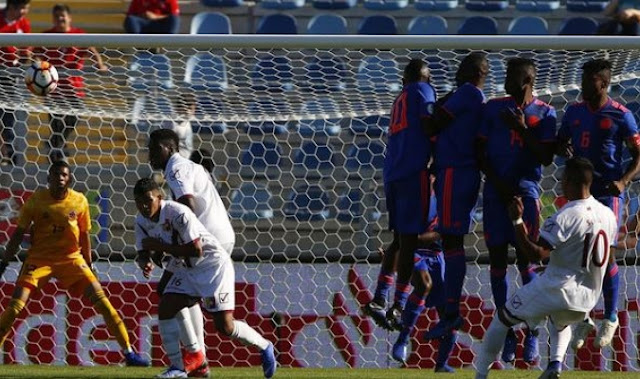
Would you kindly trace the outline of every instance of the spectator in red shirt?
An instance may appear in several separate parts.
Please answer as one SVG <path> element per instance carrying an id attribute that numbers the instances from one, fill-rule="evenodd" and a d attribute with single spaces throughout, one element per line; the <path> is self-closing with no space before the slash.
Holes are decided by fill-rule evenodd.
<path id="1" fill-rule="evenodd" d="M 179 33 L 180 23 L 179 9 L 177 0 L 132 0 L 125 19 L 124 24 L 125 32 L 133 34 L 175 34 Z"/>
<path id="2" fill-rule="evenodd" d="M 28 57 L 30 54 L 29 48 L 21 48 L 10 46 L 0 48 L 0 65 L 4 65 L 5 67 L 0 67 L 2 74 L 0 74 L 0 98 L 3 102 L 11 104 L 16 102 L 16 88 L 18 88 L 18 80 L 22 77 L 16 73 L 13 75 L 7 67 L 16 67 L 20 65 L 20 59 Z M 0 11 L 0 33 L 27 33 L 31 32 L 31 26 L 26 16 L 29 10 L 30 0 L 6 0 L 6 8 Z M 16 158 L 12 144 L 14 137 L 15 110 L 1 109 L 0 112 L 1 116 L 0 133 L 0 164 L 4 165 L 15 164 Z"/>
<path id="3" fill-rule="evenodd" d="M 85 96 L 83 76 L 78 71 L 83 70 L 85 58 L 92 59 L 98 71 L 103 72 L 108 70 L 103 62 L 102 57 L 94 47 L 82 48 L 64 46 L 53 49 L 41 49 L 37 51 L 47 61 L 58 68 L 60 76 L 57 89 L 52 95 L 52 99 L 70 104 L 70 108 L 82 107 L 81 99 Z M 62 157 L 62 150 L 68 137 L 77 125 L 78 119 L 74 114 L 58 115 L 50 114 L 50 123 L 52 131 L 49 143 L 52 160 L 56 160 Z M 70 6 L 63 4 L 57 4 L 52 8 L 53 24 L 52 28 L 44 31 L 44 33 L 60 33 L 81 34 L 86 32 L 82 29 L 73 27 Z M 63 155 L 68 155 L 65 149 Z"/>

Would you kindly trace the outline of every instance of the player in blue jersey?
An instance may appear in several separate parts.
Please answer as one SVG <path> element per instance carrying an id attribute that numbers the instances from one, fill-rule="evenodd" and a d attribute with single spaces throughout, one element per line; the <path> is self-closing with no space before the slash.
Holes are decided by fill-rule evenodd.
<path id="1" fill-rule="evenodd" d="M 611 79 L 611 63 L 603 59 L 595 59 L 585 63 L 582 68 L 582 102 L 570 105 L 566 110 L 558 136 L 560 150 L 562 154 L 569 156 L 573 155 L 589 159 L 595 167 L 594 179 L 590 190 L 595 198 L 612 209 L 621 227 L 625 189 L 640 169 L 640 137 L 635 120 L 631 112 L 622 105 L 609 97 L 608 90 Z M 604 320 L 598 332 L 595 342 L 596 347 L 602 347 L 610 344 L 618 326 L 617 305 L 619 291 L 619 276 L 614 254 L 611 254 L 603 285 L 604 307 Z M 579 348 L 584 342 L 586 335 L 594 326 L 590 319 L 576 331 L 573 343 L 573 348 Z M 626 143 L 633 161 L 625 166 L 623 162 L 623 150 Z"/>
<path id="2" fill-rule="evenodd" d="M 540 215 L 539 197 L 540 193 L 541 165 L 548 165 L 552 162 L 556 139 L 556 113 L 553 107 L 534 97 L 533 92 L 536 70 L 534 61 L 523 58 L 514 58 L 507 62 L 505 90 L 510 96 L 489 100 L 485 106 L 482 123 L 478 136 L 478 150 L 481 168 L 486 177 L 483 195 L 483 218 L 485 242 L 489 251 L 491 287 L 496 308 L 505 307 L 508 290 L 507 273 L 509 244 L 515 247 L 518 268 L 524 285 L 529 283 L 536 275 L 528 258 L 516 244 L 514 226 L 509 218 L 508 207 L 514 196 L 521 197 L 524 205 L 524 221 L 531 240 L 537 241 Z M 523 359 L 527 362 L 534 362 L 538 355 L 537 332 L 527 329 Z M 514 331 L 511 327 L 507 333 L 502 359 L 507 362 L 514 361 L 517 341 Z"/>
<path id="3" fill-rule="evenodd" d="M 393 230 L 399 242 L 398 271 L 393 306 L 386 312 L 397 326 L 400 322 L 400 316 L 409 295 L 410 282 L 413 269 L 413 255 L 418 243 L 418 235 L 427 229 L 429 197 L 431 187 L 427 172 L 427 166 L 431 158 L 431 144 L 422 129 L 422 120 L 431 115 L 436 99 L 436 92 L 429 82 L 429 69 L 425 62 L 414 58 L 406 66 L 403 77 L 403 90 L 393 103 L 383 173 L 386 202 L 389 215 L 389 229 Z M 379 314 L 385 310 L 386 298 L 377 295 L 373 301 L 365 306 L 365 312 Z M 386 273 L 380 276 L 385 277 Z"/>
<path id="4" fill-rule="evenodd" d="M 425 335 L 426 339 L 441 338 L 450 330 L 461 328 L 463 321 L 459 313 L 459 305 L 466 272 L 464 237 L 469 232 L 471 224 L 471 215 L 476 204 L 480 185 L 480 173 L 478 168 L 475 144 L 485 98 L 482 89 L 489 70 L 486 54 L 474 52 L 466 56 L 461 63 L 456 74 L 457 89 L 441 106 L 437 106 L 433 116 L 425 121 L 424 125 L 428 133 L 437 135 L 434 153 L 434 161 L 436 177 L 435 188 L 438 206 L 439 229 L 442 239 L 446 264 L 445 277 L 446 308 L 445 315 L 436 326 Z"/>

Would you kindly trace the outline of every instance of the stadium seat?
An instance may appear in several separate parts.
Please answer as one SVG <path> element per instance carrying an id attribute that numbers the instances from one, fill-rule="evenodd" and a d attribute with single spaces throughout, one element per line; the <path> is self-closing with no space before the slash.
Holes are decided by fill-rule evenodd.
<path id="1" fill-rule="evenodd" d="M 517 10 L 525 12 L 550 12 L 556 10 L 560 8 L 560 1 L 556 0 L 516 0 L 515 6 Z"/>
<path id="2" fill-rule="evenodd" d="M 379 56 L 370 56 L 362 59 L 357 72 L 356 77 L 357 84 L 361 91 L 388 92 L 396 92 L 401 89 L 402 79 L 397 63 L 392 57 L 383 58 Z"/>
<path id="3" fill-rule="evenodd" d="M 398 33 L 398 30 L 396 21 L 393 17 L 384 15 L 373 15 L 364 17 L 361 21 L 358 28 L 358 34 L 365 35 L 394 35 Z"/>
<path id="4" fill-rule="evenodd" d="M 508 34 L 515 35 L 548 35 L 548 24 L 546 20 L 540 17 L 534 16 L 522 16 L 516 18 L 511 21 L 508 27 Z"/>
<path id="5" fill-rule="evenodd" d="M 340 118 L 330 118 L 324 117 L 322 115 L 339 112 L 338 106 L 333 98 L 325 97 L 318 97 L 316 96 L 304 104 L 301 110 L 302 114 L 306 114 L 323 117 L 321 118 L 307 119 L 299 120 L 297 129 L 300 135 L 304 137 L 331 136 L 335 136 L 339 134 L 340 130 Z"/>
<path id="6" fill-rule="evenodd" d="M 376 173 L 381 173 L 384 163 L 384 146 L 376 142 L 371 141 L 352 146 L 348 149 L 345 166 L 350 175 L 354 175 L 360 178 L 370 178 L 374 177 Z"/>
<path id="7" fill-rule="evenodd" d="M 287 14 L 270 14 L 262 17 L 257 27 L 256 34 L 297 34 L 297 23 L 296 19 L 292 16 Z"/>
<path id="8" fill-rule="evenodd" d="M 318 14 L 311 18 L 307 27 L 307 34 L 328 35 L 339 35 L 348 34 L 347 20 L 342 16 L 334 14 Z"/>
<path id="9" fill-rule="evenodd" d="M 136 97 L 133 105 L 131 122 L 135 127 L 136 132 L 141 133 L 149 134 L 153 131 L 159 129 L 172 129 L 174 124 L 174 107 L 170 97 L 155 94 Z"/>
<path id="10" fill-rule="evenodd" d="M 305 142 L 296 152 L 293 159 L 293 168 L 295 176 L 309 178 L 329 174 L 336 166 L 336 164 L 332 148 L 325 142 L 312 141 L 310 142 Z"/>
<path id="11" fill-rule="evenodd" d="M 279 166 L 281 161 L 282 151 L 281 147 L 274 142 L 268 141 L 254 142 L 242 153 L 240 175 L 246 178 L 252 178 L 256 176 L 265 176 L 269 178 L 274 178 L 278 176 L 281 171 Z"/>
<path id="12" fill-rule="evenodd" d="M 595 13 L 604 11 L 609 1 L 603 0 L 567 0 L 566 5 L 567 10 L 571 12 L 591 12 Z"/>
<path id="13" fill-rule="evenodd" d="M 231 21 L 227 15 L 217 12 L 199 12 L 192 18 L 190 28 L 190 34 L 232 34 Z"/>
<path id="14" fill-rule="evenodd" d="M 349 222 L 358 221 L 363 215 L 363 209 L 362 200 L 363 196 L 362 191 L 358 188 L 347 189 L 342 195 L 340 195 L 336 203 L 337 207 L 337 213 L 336 218 L 342 222 Z"/>
<path id="15" fill-rule="evenodd" d="M 415 0 L 414 5 L 417 10 L 430 12 L 433 11 L 444 11 L 451 10 L 457 8 L 459 4 L 459 0 Z"/>
<path id="16" fill-rule="evenodd" d="M 274 99 L 264 99 L 259 101 L 255 101 L 249 104 L 248 109 L 249 115 L 255 118 L 259 118 L 265 115 L 281 114 L 286 115 L 291 114 L 291 110 L 288 103 Z M 241 125 L 242 130 L 251 135 L 258 135 L 273 134 L 277 135 L 286 134 L 288 130 L 288 121 L 250 121 Z"/>
<path id="17" fill-rule="evenodd" d="M 213 7 L 233 7 L 240 6 L 244 4 L 244 0 L 201 0 L 201 2 L 204 6 Z"/>
<path id="18" fill-rule="evenodd" d="M 301 8 L 305 6 L 305 0 L 261 0 L 259 3 L 262 7 L 266 9 L 283 10 L 289 10 Z"/>
<path id="19" fill-rule="evenodd" d="M 149 91 L 155 88 L 169 89 L 173 88 L 173 79 L 171 69 L 171 60 L 164 54 L 156 54 L 146 51 L 139 51 L 133 57 L 129 69 L 128 76 L 128 80 L 131 87 L 136 90 L 145 91 Z"/>
<path id="20" fill-rule="evenodd" d="M 357 3 L 357 0 L 312 0 L 312 4 L 314 8 L 319 9 L 328 10 L 332 10 L 349 9 L 355 7 Z"/>
<path id="21" fill-rule="evenodd" d="M 429 15 L 427 16 L 419 16 L 414 18 L 409 22 L 408 29 L 408 35 L 444 35 L 448 34 L 448 24 L 445 18 L 441 16 L 435 15 Z"/>
<path id="22" fill-rule="evenodd" d="M 244 182 L 239 189 L 235 190 L 231 193 L 230 200 L 229 214 L 231 218 L 240 219 L 246 221 L 253 221 L 261 219 L 268 219 L 273 218 L 274 212 L 271 203 L 272 196 L 269 190 L 263 185 L 250 182 Z"/>
<path id="23" fill-rule="evenodd" d="M 270 54 L 259 56 L 255 68 L 251 74 L 252 86 L 254 90 L 259 91 L 281 92 L 293 89 L 293 76 L 291 63 L 288 57 L 284 56 L 274 56 Z"/>
<path id="24" fill-rule="evenodd" d="M 475 12 L 482 11 L 501 11 L 507 9 L 509 2 L 508 0 L 465 0 L 465 9 Z"/>
<path id="25" fill-rule="evenodd" d="M 493 17 L 483 16 L 472 16 L 465 19 L 460 26 L 457 34 L 462 35 L 498 35 L 498 26 L 497 22 Z"/>
<path id="26" fill-rule="evenodd" d="M 363 6 L 366 9 L 378 11 L 386 11 L 399 10 L 404 8 L 408 6 L 409 0 L 364 0 Z"/>
<path id="27" fill-rule="evenodd" d="M 355 118 L 350 120 L 349 131 L 355 135 L 364 135 L 369 137 L 378 138 L 386 135 L 388 130 L 390 121 L 389 116 L 385 115 L 386 116 L 368 116 L 361 118 Z"/>
<path id="28" fill-rule="evenodd" d="M 199 53 L 190 57 L 187 61 L 184 79 L 184 83 L 190 88 L 195 91 L 225 91 L 228 87 L 228 83 L 227 72 L 225 64 L 221 57 L 210 53 Z"/>
<path id="29" fill-rule="evenodd" d="M 345 64 L 342 59 L 334 55 L 329 56 L 314 56 L 311 62 L 306 67 L 306 75 L 307 81 L 311 87 L 317 91 L 343 91 L 346 87 L 345 78 L 348 72 Z"/>
<path id="30" fill-rule="evenodd" d="M 199 115 L 196 119 L 191 121 L 193 132 L 199 134 L 217 134 L 227 132 L 227 124 L 223 121 L 217 120 L 213 121 L 212 119 L 219 117 L 219 115 L 226 113 L 226 108 L 224 103 L 220 100 L 204 93 L 197 93 L 198 97 L 196 99 L 196 115 Z"/>
<path id="31" fill-rule="evenodd" d="M 297 221 L 319 221 L 328 219 L 330 215 L 330 211 L 328 207 L 330 203 L 330 198 L 325 189 L 319 185 L 311 185 L 304 184 L 295 187 L 290 193 L 287 201 L 284 206 L 284 213 L 286 217 L 293 218 Z"/>
<path id="32" fill-rule="evenodd" d="M 572 17 L 564 20 L 562 24 L 558 33 L 560 35 L 595 35 L 598 27 L 598 23 L 595 19 L 588 17 Z"/>

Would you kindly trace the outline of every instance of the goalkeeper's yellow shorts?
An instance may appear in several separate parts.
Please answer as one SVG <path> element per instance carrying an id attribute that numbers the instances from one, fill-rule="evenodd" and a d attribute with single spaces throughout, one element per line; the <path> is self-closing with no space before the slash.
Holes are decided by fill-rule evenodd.
<path id="1" fill-rule="evenodd" d="M 51 278 L 57 279 L 60 287 L 68 290 L 73 295 L 81 295 L 88 286 L 97 281 L 97 279 L 93 272 L 87 264 L 83 257 L 66 259 L 58 262 L 46 262 L 42 260 L 31 260 L 27 258 L 22 266 L 16 285 L 28 288 L 32 290 L 39 289 L 46 285 Z"/>

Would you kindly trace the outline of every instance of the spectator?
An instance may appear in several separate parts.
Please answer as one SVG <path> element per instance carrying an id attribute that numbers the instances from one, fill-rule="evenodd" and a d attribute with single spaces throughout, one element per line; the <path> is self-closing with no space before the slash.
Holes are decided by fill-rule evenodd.
<path id="1" fill-rule="evenodd" d="M 0 12 L 0 33 L 31 33 L 31 28 L 30 23 L 26 16 L 29 12 L 30 0 L 7 0 L 5 9 Z M 1 109 L 0 112 L 1 125 L 0 123 L 0 164 L 4 165 L 15 164 L 16 159 L 12 144 L 14 137 L 14 133 L 13 129 L 15 121 L 14 110 Z M 6 67 L 16 67 L 20 65 L 20 58 L 27 58 L 30 54 L 29 48 L 20 48 L 12 46 L 0 48 L 0 63 Z M 4 74 L 0 74 L 0 91 L 2 94 L 2 100 L 7 103 L 15 102 L 18 75 L 11 75 L 10 71 L 4 70 Z"/>
<path id="2" fill-rule="evenodd" d="M 635 0 L 611 0 L 604 11 L 604 15 L 611 18 L 599 25 L 598 34 L 607 35 L 617 35 L 636 36 L 640 35 L 640 9 L 635 9 L 639 6 Z"/>
<path id="3" fill-rule="evenodd" d="M 179 152 L 185 159 L 190 159 L 193 151 L 193 134 L 191 122 L 195 115 L 196 105 L 194 96 L 190 94 L 186 94 L 181 97 L 181 101 L 177 104 L 178 112 L 178 119 L 173 124 L 173 131 L 179 136 Z"/>
<path id="4" fill-rule="evenodd" d="M 125 32 L 132 34 L 175 34 L 179 33 L 180 23 L 178 0 L 132 0 L 129 7 L 124 23 Z"/>
<path id="5" fill-rule="evenodd" d="M 83 107 L 81 99 L 85 97 L 83 76 L 76 71 L 83 70 L 85 57 L 91 57 L 98 71 L 105 72 L 107 68 L 97 50 L 93 47 L 87 48 L 63 47 L 59 49 L 40 49 L 36 51 L 44 59 L 61 70 L 57 90 L 54 94 L 55 101 L 62 101 L 70 104 L 72 108 L 79 108 Z M 64 149 L 64 155 L 68 155 L 65 145 L 66 140 L 77 125 L 78 119 L 75 114 L 58 115 L 50 114 L 50 124 L 52 132 L 49 144 L 52 160 L 57 160 L 63 156 L 60 150 Z M 65 4 L 57 4 L 52 8 L 53 28 L 44 31 L 44 33 L 58 33 L 81 34 L 86 33 L 82 29 L 73 27 L 70 7 Z M 77 72 L 64 72 L 65 70 L 72 70 Z"/>

